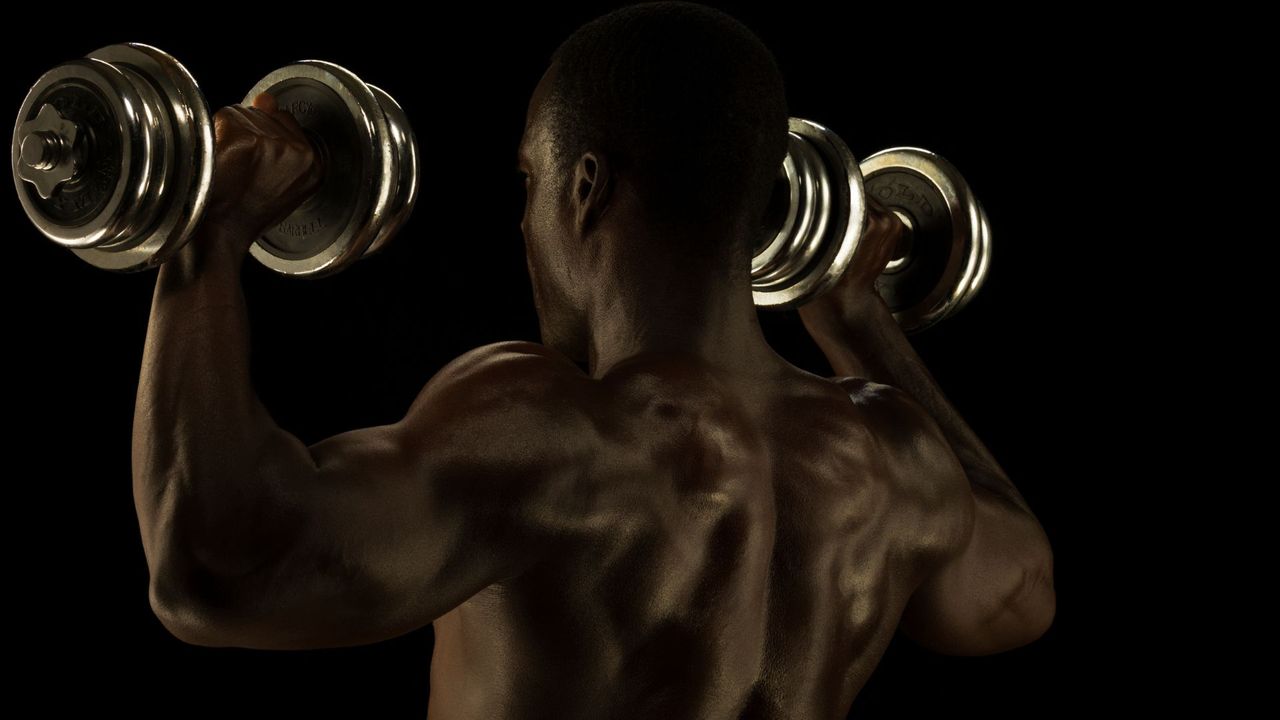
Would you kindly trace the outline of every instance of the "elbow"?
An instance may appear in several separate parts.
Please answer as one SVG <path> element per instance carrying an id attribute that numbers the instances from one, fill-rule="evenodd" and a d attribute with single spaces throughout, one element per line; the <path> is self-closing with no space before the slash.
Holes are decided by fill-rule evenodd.
<path id="1" fill-rule="evenodd" d="M 1008 608 L 1008 614 L 1018 631 L 1013 638 L 1013 647 L 1022 647 L 1043 637 L 1052 625 L 1056 614 L 1056 591 L 1054 586 L 1052 562 L 1050 560 L 1043 564 L 1024 571 L 1024 579 L 1017 593 Z"/>
<path id="2" fill-rule="evenodd" d="M 1054 560 L 1052 548 L 1045 531 L 1036 523 L 1038 542 L 1032 544 L 1036 549 L 1032 556 L 1033 560 L 1025 566 L 1014 604 L 1017 609 L 1025 618 L 1024 622 L 1027 628 L 1026 644 L 1043 636 L 1052 625 L 1056 612 L 1056 590 L 1054 580 Z"/>
<path id="3" fill-rule="evenodd" d="M 153 571 L 148 592 L 151 609 L 164 628 L 177 639 L 188 644 L 207 647 L 240 647 L 236 609 L 226 599 L 230 595 L 210 578 L 196 581 L 191 572 Z"/>
<path id="4" fill-rule="evenodd" d="M 1028 605 L 1034 637 L 1029 640 L 1034 640 L 1044 635 L 1052 625 L 1056 612 L 1056 593 L 1052 552 L 1046 548 L 1045 558 L 1030 574 L 1028 584 Z"/>
<path id="5" fill-rule="evenodd" d="M 248 632 L 254 620 L 254 609 L 262 607 L 262 599 L 253 591 L 261 592 L 262 584 L 255 579 L 255 574 L 268 567 L 262 555 L 251 555 L 244 550 L 248 544 L 229 532 L 218 534 L 203 532 L 184 518 L 197 512 L 188 508 L 183 515 L 166 518 L 162 526 L 166 531 L 153 534 L 148 557 L 149 571 L 148 599 L 153 614 L 171 635 L 187 644 L 209 647 L 248 647 Z"/>
<path id="6" fill-rule="evenodd" d="M 212 632 L 210 625 L 198 610 L 198 605 L 192 602 L 177 589 L 166 583 L 153 580 L 149 588 L 149 601 L 153 613 L 167 631 L 177 639 L 188 644 L 211 647 L 220 646 L 216 639 L 216 633 Z"/>
<path id="7" fill-rule="evenodd" d="M 1054 588 L 1051 563 L 1043 565 L 1028 565 L 1010 576 L 1018 578 L 1007 586 L 1008 590 L 989 602 L 976 603 L 930 627 L 931 633 L 921 634 L 913 628 L 908 634 L 920 645 L 944 655 L 976 657 L 998 654 L 1026 646 L 1043 637 L 1052 626 L 1056 613 L 1056 593 Z"/>
<path id="8" fill-rule="evenodd" d="M 1054 586 L 1052 560 L 1050 556 L 1045 562 L 1024 568 L 1021 573 L 1020 581 L 992 619 L 988 635 L 993 645 L 980 654 L 991 654 L 1003 652 L 1025 646 L 1043 637 L 1051 627 L 1056 615 L 1056 591 Z"/>
<path id="9" fill-rule="evenodd" d="M 152 611 L 163 627 L 173 636 L 184 643 L 209 647 L 224 646 L 218 640 L 218 634 L 200 609 L 200 604 L 194 601 L 180 589 L 167 582 L 158 581 L 154 578 L 149 587 L 149 600 Z"/>
<path id="10" fill-rule="evenodd" d="M 1049 540 L 1042 527 L 1033 520 L 1028 536 L 1021 544 L 1020 560 L 1012 566 L 1017 569 L 1012 576 L 1003 602 L 999 604 L 992 618 L 994 633 L 1005 650 L 1025 646 L 1043 637 L 1052 626 L 1056 613 L 1056 592 L 1054 580 L 1054 558 Z"/>

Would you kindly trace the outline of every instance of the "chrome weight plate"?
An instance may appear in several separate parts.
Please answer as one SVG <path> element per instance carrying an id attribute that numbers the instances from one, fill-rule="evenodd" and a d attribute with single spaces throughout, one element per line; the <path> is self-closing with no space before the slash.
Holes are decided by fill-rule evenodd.
<path id="1" fill-rule="evenodd" d="M 764 234 L 753 256 L 751 272 L 754 302 L 759 307 L 785 309 L 797 306 L 829 289 L 839 278 L 855 255 L 866 214 L 859 167 L 847 145 L 829 129 L 812 121 L 789 118 L 789 148 L 769 203 Z"/>
<path id="2" fill-rule="evenodd" d="M 415 136 L 402 108 L 391 96 L 376 86 L 368 85 L 378 100 L 388 122 L 389 138 L 396 160 L 397 176 L 392 178 L 393 188 L 386 218 L 369 247 L 364 253 L 366 257 L 380 251 L 397 232 L 411 214 L 418 195 L 419 185 L 419 161 Z"/>
<path id="3" fill-rule="evenodd" d="M 251 104 L 257 95 L 266 91 L 274 96 L 280 109 L 290 112 L 306 131 L 324 159 L 326 173 L 317 191 L 284 220 L 265 231 L 250 249 L 252 256 L 271 269 L 286 275 L 320 277 L 343 269 L 370 248 L 388 220 L 397 215 L 395 205 L 399 195 L 401 153 L 397 149 L 387 117 L 376 94 L 353 73 L 337 65 L 319 60 L 306 60 L 280 68 L 259 81 L 245 96 L 244 104 Z"/>
<path id="4" fill-rule="evenodd" d="M 866 192 L 902 218 L 910 228 L 909 246 L 893 260 L 876 282 L 876 288 L 906 333 L 922 331 L 959 309 L 985 279 L 989 258 L 989 237 L 984 238 L 984 215 L 963 177 L 951 164 L 939 155 L 919 148 L 902 147 L 884 150 L 866 158 L 860 165 Z"/>
<path id="5" fill-rule="evenodd" d="M 144 270 L 162 264 L 187 242 L 202 217 L 212 183 L 214 143 L 212 121 L 207 102 L 191 74 L 170 54 L 139 42 L 106 46 L 87 56 L 131 71 L 136 84 L 148 83 L 154 90 L 155 118 L 161 143 L 152 147 L 150 164 L 153 168 L 156 195 L 153 222 L 137 224 L 131 236 L 105 247 L 74 251 L 82 258 L 100 268 L 122 271 Z M 146 202 L 139 202 L 139 213 L 147 207 Z"/>
<path id="6" fill-rule="evenodd" d="M 153 47 L 135 43 L 108 46 L 46 72 L 29 91 L 21 108 L 12 139 L 11 166 L 19 198 L 29 218 L 44 235 L 97 267 L 121 271 L 141 270 L 161 263 L 186 242 L 203 210 L 212 177 L 212 128 L 207 105 L 191 75 L 171 56 Z"/>
<path id="7" fill-rule="evenodd" d="M 968 304 L 981 288 L 989 273 L 992 255 L 991 230 L 987 214 L 981 203 L 976 201 L 980 218 L 980 229 L 978 253 L 978 268 L 962 292 L 962 296 L 956 305 L 946 316 L 950 317 L 960 311 Z"/>
<path id="8" fill-rule="evenodd" d="M 784 223 L 773 235 L 772 241 L 764 245 L 753 259 L 753 287 L 766 288 L 772 285 L 785 285 L 801 280 L 800 273 L 807 267 L 829 238 L 827 234 L 833 209 L 833 180 L 822 157 L 807 139 L 792 133 L 789 137 L 789 148 L 783 164 L 783 175 L 775 183 L 775 193 L 790 203 Z"/>

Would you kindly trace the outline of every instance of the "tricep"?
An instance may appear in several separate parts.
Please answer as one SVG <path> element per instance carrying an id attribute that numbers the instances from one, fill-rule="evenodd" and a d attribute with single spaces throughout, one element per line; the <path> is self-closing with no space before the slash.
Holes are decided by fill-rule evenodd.
<path id="1" fill-rule="evenodd" d="M 905 635 L 929 650 L 951 655 L 986 655 L 1019 647 L 1041 637 L 1051 624 L 1056 610 L 1051 549 L 1041 525 L 1024 507 L 970 479 L 936 421 L 908 393 L 888 385 L 845 378 L 839 382 L 867 416 L 904 498 L 910 499 L 916 524 L 906 541 L 919 564 L 915 569 L 917 584 L 904 609 L 900 627 Z"/>

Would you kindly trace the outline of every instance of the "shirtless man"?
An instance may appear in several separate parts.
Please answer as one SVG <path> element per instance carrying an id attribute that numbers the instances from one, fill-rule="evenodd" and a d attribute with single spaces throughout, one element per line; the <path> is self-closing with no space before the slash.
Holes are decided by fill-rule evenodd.
<path id="1" fill-rule="evenodd" d="M 316 162 L 297 125 L 268 98 L 217 112 L 215 193 L 198 237 L 160 271 L 146 343 L 134 428 L 134 488 L 155 613 L 174 636 L 198 645 L 293 649 L 364 645 L 435 624 L 429 718 L 842 718 L 898 628 L 927 648 L 951 654 L 988 654 L 1020 646 L 1044 634 L 1055 613 L 1051 549 L 1042 528 L 999 466 L 942 395 L 873 288 L 894 234 L 877 226 L 868 236 L 873 251 L 830 293 L 799 312 L 840 377 L 825 380 L 788 364 L 769 347 L 758 324 L 747 271 L 769 187 L 785 152 L 786 107 L 780 74 L 769 51 L 738 21 L 698 5 L 656 3 L 617 10 L 579 29 L 558 51 L 533 93 L 518 154 L 528 193 L 522 226 L 544 344 L 505 341 L 470 351 L 437 372 L 397 423 L 347 432 L 308 446 L 275 424 L 250 385 L 247 313 L 238 277 L 245 253 L 260 230 L 296 206 L 316 183 Z"/>

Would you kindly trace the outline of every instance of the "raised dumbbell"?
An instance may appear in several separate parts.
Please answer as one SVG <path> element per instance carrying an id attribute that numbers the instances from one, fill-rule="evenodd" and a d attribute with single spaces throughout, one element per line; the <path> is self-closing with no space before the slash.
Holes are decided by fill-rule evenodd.
<path id="1" fill-rule="evenodd" d="M 907 334 L 921 331 L 961 310 L 980 289 L 989 271 L 992 252 L 991 235 L 986 214 L 960 173 L 945 159 L 926 150 L 907 147 L 889 148 L 857 163 L 847 145 L 830 129 L 806 119 L 789 119 L 789 146 L 766 215 L 766 227 L 752 258 L 752 286 L 756 306 L 779 309 L 794 308 L 829 290 L 857 257 L 858 242 L 872 214 L 889 213 L 906 227 L 902 240 L 875 286 Z"/>
<path id="2" fill-rule="evenodd" d="M 214 142 L 209 106 L 189 72 L 169 54 L 141 43 L 111 45 L 47 71 L 27 93 L 14 128 L 11 165 L 18 196 L 29 218 L 45 236 L 97 267 L 117 271 L 141 271 L 164 262 L 186 243 L 202 217 L 212 182 Z M 384 247 L 411 212 L 418 192 L 416 141 L 401 108 L 389 95 L 335 64 L 308 59 L 276 70 L 254 86 L 243 101 L 247 105 L 262 91 L 274 94 L 280 108 L 293 113 L 323 159 L 327 171 L 318 189 L 288 217 L 263 233 L 250 250 L 254 258 L 282 275 L 319 276 L 333 273 Z"/>

